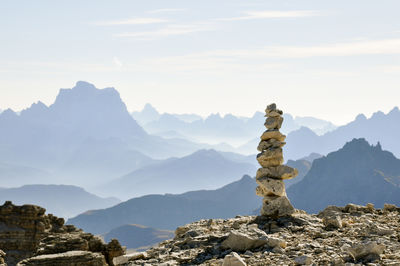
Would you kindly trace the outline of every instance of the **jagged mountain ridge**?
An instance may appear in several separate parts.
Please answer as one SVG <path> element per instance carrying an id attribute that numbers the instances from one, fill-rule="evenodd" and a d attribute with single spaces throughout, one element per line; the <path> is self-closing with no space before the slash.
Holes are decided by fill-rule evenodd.
<path id="1" fill-rule="evenodd" d="M 384 203 L 400 204 L 400 161 L 390 152 L 382 150 L 381 145 L 372 146 L 364 139 L 355 139 L 343 145 L 344 147 L 321 158 L 314 160 L 311 168 L 301 182 L 290 187 L 287 192 L 290 199 L 296 208 L 303 209 L 309 212 L 317 212 L 329 205 L 343 206 L 348 203 L 361 204 L 373 203 L 378 207 L 383 207 Z"/>

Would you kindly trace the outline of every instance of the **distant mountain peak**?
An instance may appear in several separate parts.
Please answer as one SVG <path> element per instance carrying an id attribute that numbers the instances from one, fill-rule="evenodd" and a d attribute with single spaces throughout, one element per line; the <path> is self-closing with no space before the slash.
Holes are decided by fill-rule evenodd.
<path id="1" fill-rule="evenodd" d="M 400 111 L 398 107 L 397 106 L 393 108 L 388 114 L 396 114 L 400 113 Z"/>
<path id="2" fill-rule="evenodd" d="M 360 114 L 356 116 L 355 120 L 358 121 L 362 121 L 367 120 L 367 118 L 364 114 Z"/>

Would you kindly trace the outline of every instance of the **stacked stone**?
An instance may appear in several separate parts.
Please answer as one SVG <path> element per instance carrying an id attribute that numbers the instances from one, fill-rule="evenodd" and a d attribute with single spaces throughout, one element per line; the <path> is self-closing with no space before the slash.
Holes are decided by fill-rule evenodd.
<path id="1" fill-rule="evenodd" d="M 276 108 L 276 104 L 267 105 L 266 111 L 266 121 L 264 125 L 268 129 L 261 135 L 261 140 L 257 148 L 260 152 L 257 156 L 257 160 L 262 167 L 257 170 L 256 179 L 258 186 L 256 190 L 256 195 L 264 197 L 261 211 L 261 215 L 265 216 L 278 217 L 290 215 L 294 212 L 294 209 L 286 195 L 285 185 L 283 180 L 293 178 L 298 175 L 298 170 L 282 164 L 284 163 L 282 148 L 286 143 L 284 141 L 286 136 L 279 132 L 283 121 L 282 111 Z"/>

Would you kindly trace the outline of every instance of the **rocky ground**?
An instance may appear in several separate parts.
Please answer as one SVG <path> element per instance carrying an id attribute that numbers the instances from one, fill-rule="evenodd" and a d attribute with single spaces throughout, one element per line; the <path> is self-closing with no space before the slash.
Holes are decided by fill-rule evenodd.
<path id="1" fill-rule="evenodd" d="M 302 211 L 297 210 L 292 216 L 277 218 L 277 219 L 253 216 L 239 216 L 235 218 L 226 220 L 219 219 L 203 220 L 177 228 L 175 238 L 161 243 L 160 245 L 145 252 L 125 255 L 114 259 L 116 265 L 218 265 L 305 265 L 400 265 L 400 208 L 393 205 L 385 205 L 385 209 L 374 209 L 373 205 L 361 206 L 350 204 L 344 207 L 329 207 L 317 215 L 310 215 Z"/>

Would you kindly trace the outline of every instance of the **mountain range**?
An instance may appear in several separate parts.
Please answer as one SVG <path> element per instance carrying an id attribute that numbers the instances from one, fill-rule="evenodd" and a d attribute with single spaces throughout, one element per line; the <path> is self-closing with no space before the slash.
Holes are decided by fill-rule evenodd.
<path id="1" fill-rule="evenodd" d="M 123 225 L 130 224 L 138 224 L 161 229 L 173 230 L 178 226 L 201 219 L 216 218 L 227 218 L 236 216 L 249 214 L 261 204 L 261 198 L 255 195 L 255 189 L 257 185 L 252 177 L 244 176 L 243 178 L 216 190 L 203 190 L 188 192 L 182 194 L 150 195 L 131 199 L 109 208 L 86 212 L 68 220 L 68 224 L 73 224 L 86 231 L 96 234 L 103 234 Z"/>
<path id="2" fill-rule="evenodd" d="M 234 159 L 232 154 L 226 153 L 225 155 L 214 150 L 199 150 L 192 154 L 181 158 L 172 158 L 158 162 L 134 171 L 124 176 L 106 183 L 102 188 L 104 192 L 113 195 L 117 195 L 124 199 L 151 194 L 174 193 L 182 193 L 187 191 L 203 189 L 215 189 L 236 180 L 245 174 L 250 174 L 255 173 L 257 168 L 254 155 L 254 163 L 245 162 L 248 158 L 237 154 Z M 241 161 L 238 157 L 242 157 Z"/>
<path id="3" fill-rule="evenodd" d="M 220 114 L 212 114 L 203 119 L 201 116 L 193 114 L 184 114 L 180 115 L 167 113 L 161 114 L 150 104 L 146 104 L 142 111 L 133 112 L 132 115 L 145 130 L 149 133 L 165 137 L 182 137 L 193 141 L 213 144 L 218 143 L 225 142 L 233 146 L 237 146 L 246 142 L 250 139 L 255 138 L 262 128 L 265 119 L 263 113 L 257 112 L 251 117 L 239 117 L 229 114 L 222 117 Z M 285 122 L 282 129 L 283 132 L 287 133 L 300 128 L 302 126 L 307 126 L 319 134 L 325 133 L 336 128 L 331 122 L 311 117 L 294 117 L 288 113 L 284 115 Z M 251 147 L 250 153 L 254 152 L 254 147 Z"/>
<path id="4" fill-rule="evenodd" d="M 314 160 L 311 168 L 303 179 L 298 183 L 291 186 L 287 192 L 288 196 L 296 208 L 303 209 L 310 213 L 314 213 L 319 211 L 330 205 L 343 206 L 349 203 L 364 205 L 368 203 L 372 203 L 378 208 L 382 208 L 385 203 L 400 205 L 400 160 L 395 157 L 391 152 L 384 151 L 379 143 L 375 146 L 371 145 L 364 139 L 355 139 L 343 145 L 344 147 L 321 158 Z"/>
<path id="5" fill-rule="evenodd" d="M 110 197 L 111 198 L 102 198 L 90 193 L 79 187 L 66 185 L 25 185 L 25 186 L 13 188 L 0 188 L 0 203 L 7 201 L 11 201 L 15 204 L 21 205 L 26 204 L 32 204 L 39 205 L 47 209 L 47 212 L 60 217 L 69 218 L 77 215 L 88 210 L 111 207 L 121 202 L 119 199 Z"/>

